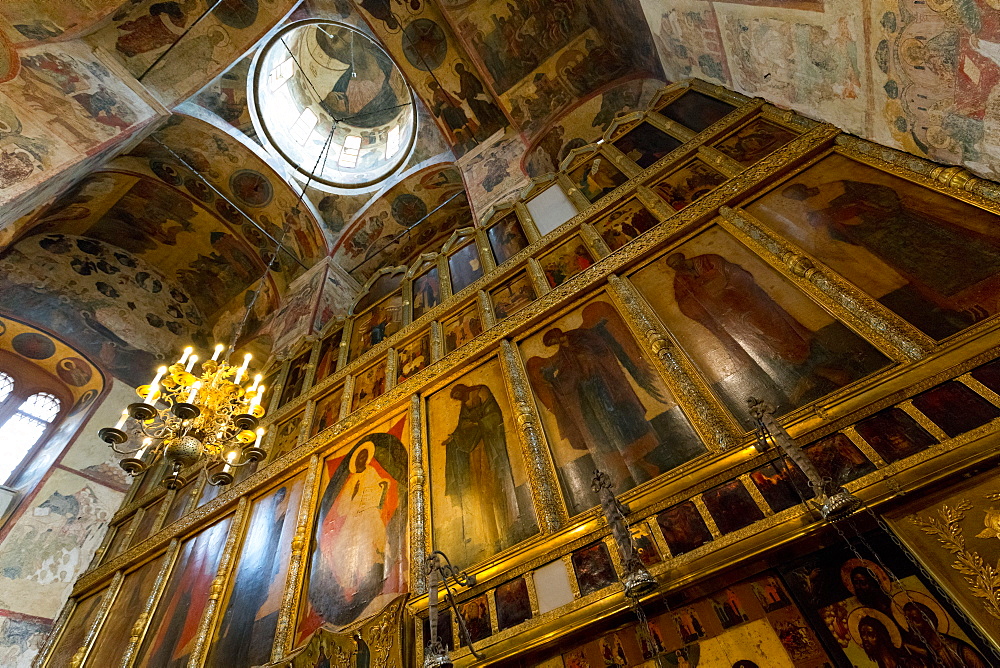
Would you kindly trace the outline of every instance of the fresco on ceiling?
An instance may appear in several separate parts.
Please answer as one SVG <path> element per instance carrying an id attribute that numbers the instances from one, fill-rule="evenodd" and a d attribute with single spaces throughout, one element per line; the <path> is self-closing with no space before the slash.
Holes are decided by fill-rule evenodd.
<path id="1" fill-rule="evenodd" d="M 113 15 L 107 25 L 89 37 L 91 41 L 117 56 L 134 76 L 143 78 L 143 83 L 168 104 L 180 102 L 201 88 L 239 56 L 245 53 L 298 3 L 291 0 L 272 0 L 266 3 L 255 0 L 231 0 L 220 3 L 210 3 L 205 0 L 172 0 L 165 2 L 153 0 L 141 0 L 123 7 Z"/>
<path id="2" fill-rule="evenodd" d="M 0 83 L 4 83 L 11 80 L 18 75 L 20 68 L 20 63 L 16 48 L 4 32 L 0 24 Z"/>
<path id="3" fill-rule="evenodd" d="M 638 2 L 634 0 L 619 2 L 611 12 L 601 0 L 570 0 L 552 3 L 533 1 L 514 3 L 492 1 L 449 8 L 447 12 L 467 50 L 480 66 L 485 79 L 497 93 L 510 118 L 523 133 L 530 136 L 537 134 L 551 118 L 572 106 L 576 101 L 618 79 L 639 72 L 657 75 L 661 69 L 655 57 L 651 37 Z M 629 35 L 633 39 L 623 40 L 622 35 Z"/>
<path id="4" fill-rule="evenodd" d="M 136 384 L 155 363 L 157 355 L 170 354 L 186 345 L 204 340 L 205 317 L 190 294 L 148 263 L 143 257 L 91 238 L 57 234 L 25 238 L 0 258 L 1 307 L 9 311 L 31 314 L 34 323 L 64 337 L 124 380 Z"/>
<path id="5" fill-rule="evenodd" d="M 147 100 L 129 88 L 85 45 L 77 43 L 35 47 L 21 51 L 16 85 L 3 86 L 0 96 L 0 223 L 14 220 L 47 200 L 57 190 L 86 172 L 90 162 L 154 118 L 158 112 Z M 37 188 L 46 181 L 46 189 Z"/>
<path id="6" fill-rule="evenodd" d="M 326 254 L 328 243 L 319 220 L 309 203 L 299 200 L 298 194 L 258 154 L 235 138 L 201 120 L 186 116 L 175 115 L 149 139 L 144 141 L 127 155 L 116 159 L 115 165 L 145 174 L 155 175 L 158 179 L 185 192 L 243 234 L 247 243 L 257 248 L 261 254 L 272 253 L 279 238 L 285 250 L 279 258 L 283 272 L 291 281 Z M 198 172 L 197 176 L 177 158 Z M 173 150 L 173 156 L 158 141 Z"/>
<path id="7" fill-rule="evenodd" d="M 358 215 L 338 241 L 333 254 L 334 261 L 349 272 L 354 279 L 363 283 L 380 268 L 412 263 L 421 252 L 436 250 L 454 230 L 472 224 L 472 215 L 463 188 L 461 175 L 457 167 L 451 164 L 434 166 L 409 175 L 375 200 Z"/>
<path id="8" fill-rule="evenodd" d="M 419 96 L 426 104 L 446 139 L 457 155 L 462 155 L 508 125 L 507 118 L 473 63 L 460 48 L 448 18 L 444 16 L 436 3 L 415 1 L 407 5 L 392 4 L 386 0 L 355 0 L 356 4 L 376 35 L 381 40 Z"/>
<path id="9" fill-rule="evenodd" d="M 22 2 L 5 3 L 0 9 L 0 21 L 5 19 L 11 26 L 11 39 L 19 45 L 24 45 L 55 40 L 67 40 L 87 32 L 116 10 L 121 4 L 120 0 L 86 0 L 86 2 L 56 3 Z"/>
<path id="10" fill-rule="evenodd" d="M 246 56 L 237 62 L 194 96 L 191 101 L 216 115 L 237 130 L 251 138 L 256 136 L 247 99 L 247 81 L 253 56 Z"/>
<path id="11" fill-rule="evenodd" d="M 644 109 L 656 91 L 665 84 L 660 79 L 645 79 L 639 78 L 610 86 L 602 93 L 583 98 L 576 106 L 566 111 L 551 124 L 532 142 L 522 160 L 522 167 L 530 178 L 556 170 L 572 149 L 582 147 L 600 138 L 609 128 L 617 115 Z"/>
<path id="12" fill-rule="evenodd" d="M 108 522 L 121 501 L 122 493 L 64 470 L 55 470 L 42 486 L 26 511 L 18 518 L 0 546 L 0 609 L 52 618 L 57 616 L 76 579 L 87 567 L 102 539 Z"/>

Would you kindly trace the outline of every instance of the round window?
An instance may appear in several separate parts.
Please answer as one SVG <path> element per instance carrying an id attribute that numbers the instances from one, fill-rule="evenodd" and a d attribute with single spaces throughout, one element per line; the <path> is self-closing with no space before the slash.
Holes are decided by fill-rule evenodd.
<path id="1" fill-rule="evenodd" d="M 329 186 L 355 188 L 370 185 L 388 176 L 402 164 L 410 152 L 416 135 L 416 121 L 411 92 L 398 68 L 386 52 L 368 36 L 353 27 L 326 20 L 309 20 L 291 24 L 278 32 L 264 48 L 258 60 L 252 83 L 257 128 L 271 149 L 302 175 Z"/>

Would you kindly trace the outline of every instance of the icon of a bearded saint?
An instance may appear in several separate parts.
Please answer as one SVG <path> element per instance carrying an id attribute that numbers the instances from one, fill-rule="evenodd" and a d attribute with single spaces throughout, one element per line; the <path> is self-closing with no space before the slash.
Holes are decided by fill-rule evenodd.
<path id="1" fill-rule="evenodd" d="M 325 621 L 334 624 L 343 624 L 355 620 L 388 586 L 391 592 L 396 588 L 386 581 L 404 555 L 389 536 L 388 527 L 400 507 L 398 483 L 375 458 L 376 448 L 373 440 L 366 440 L 354 448 L 337 469 L 328 489 L 335 492 L 333 499 L 325 498 L 317 531 L 317 549 L 313 556 L 313 581 L 310 587 L 310 601 Z"/>

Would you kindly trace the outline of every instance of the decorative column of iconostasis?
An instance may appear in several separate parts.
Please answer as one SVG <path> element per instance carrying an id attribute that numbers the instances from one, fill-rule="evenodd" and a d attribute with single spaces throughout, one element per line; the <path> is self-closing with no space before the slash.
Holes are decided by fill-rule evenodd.
<path id="1" fill-rule="evenodd" d="M 276 624 L 274 628 L 272 649 L 270 659 L 274 660 L 285 654 L 290 650 L 295 612 L 295 604 L 301 594 L 307 549 L 309 545 L 309 529 L 313 520 L 320 472 L 319 457 L 315 455 L 309 459 L 302 488 L 302 499 L 294 520 L 294 533 L 289 544 L 290 550 L 287 567 L 287 571 Z"/>
<path id="2" fill-rule="evenodd" d="M 429 517 L 426 493 L 427 487 L 427 450 L 426 446 L 427 418 L 421 397 L 415 393 L 410 400 L 411 473 L 409 483 L 410 507 L 410 530 L 409 539 L 411 548 L 410 557 L 410 590 L 418 595 L 427 592 L 426 576 L 423 566 L 423 552 L 428 543 L 428 530 L 427 521 Z"/>

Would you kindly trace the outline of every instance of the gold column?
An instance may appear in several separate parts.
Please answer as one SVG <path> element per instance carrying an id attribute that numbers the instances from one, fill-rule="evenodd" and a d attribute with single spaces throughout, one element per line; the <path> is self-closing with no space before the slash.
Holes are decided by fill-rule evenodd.
<path id="1" fill-rule="evenodd" d="M 128 668 L 133 665 L 137 657 L 137 653 L 147 630 L 147 626 L 158 602 L 166 586 L 169 576 L 178 557 L 180 548 L 180 539 L 173 539 L 164 553 L 164 562 L 143 609 L 132 626 L 130 636 L 122 658 L 121 667 Z"/>
<path id="2" fill-rule="evenodd" d="M 649 113 L 645 119 L 653 126 L 673 136 L 677 139 L 684 143 L 688 142 L 695 137 L 697 133 L 682 125 L 654 111 Z"/>
<path id="3" fill-rule="evenodd" d="M 643 169 L 614 145 L 606 142 L 601 148 L 601 151 L 604 155 L 609 160 L 625 174 L 628 179 L 634 178 L 640 175 L 643 171 Z"/>
<path id="4" fill-rule="evenodd" d="M 194 647 L 190 655 L 188 666 L 195 667 L 203 665 L 207 657 L 207 650 L 215 630 L 217 611 L 220 606 L 220 600 L 225 594 L 237 551 L 244 535 L 249 513 L 249 501 L 247 496 L 243 496 L 237 505 L 222 553 L 216 576 L 212 581 L 209 598 L 198 628 Z"/>
<path id="5" fill-rule="evenodd" d="M 665 372 L 667 385 L 682 410 L 689 418 L 693 426 L 710 451 L 725 450 L 739 441 L 743 432 L 721 407 L 693 365 L 679 349 L 667 330 L 628 280 L 611 274 L 608 278 L 608 294 L 624 313 L 627 321 L 647 350 L 651 351 Z"/>
<path id="6" fill-rule="evenodd" d="M 428 520 L 428 513 L 425 494 L 426 472 L 426 445 L 424 441 L 424 413 L 422 409 L 420 396 L 414 394 L 411 398 L 410 412 L 411 432 L 411 446 L 409 491 L 410 497 L 410 589 L 416 594 L 424 594 L 427 589 L 423 567 L 423 556 L 427 552 Z"/>
<path id="7" fill-rule="evenodd" d="M 552 533 L 561 528 L 568 519 L 568 513 L 562 500 L 553 463 L 550 456 L 519 352 L 511 341 L 505 339 L 500 342 L 500 357 L 501 367 L 514 408 L 520 442 L 528 464 L 527 469 L 533 500 L 542 533 Z"/>
<path id="8" fill-rule="evenodd" d="M 529 245 L 534 243 L 541 239 L 541 235 L 533 218 L 526 205 L 521 201 L 517 201 L 514 205 L 514 209 L 518 216 Z"/>
<path id="9" fill-rule="evenodd" d="M 726 176 L 730 178 L 734 177 L 742 172 L 746 167 L 733 159 L 714 148 L 702 145 L 698 149 L 698 156 L 704 161 L 720 171 Z"/>
<path id="10" fill-rule="evenodd" d="M 556 179 L 557 187 L 561 187 L 567 196 L 575 206 L 579 212 L 585 210 L 591 206 L 589 200 L 581 193 L 579 189 L 569 178 L 565 172 L 559 172 Z"/>
<path id="11" fill-rule="evenodd" d="M 923 359 L 933 348 L 934 342 L 856 287 L 822 265 L 817 266 L 816 262 L 767 229 L 747 212 L 721 206 L 722 226 L 756 251 L 760 256 L 785 274 L 796 284 L 839 317 L 860 329 L 868 339 L 885 353 L 898 361 Z"/>
<path id="12" fill-rule="evenodd" d="M 638 199 L 657 219 L 661 223 L 672 217 L 677 211 L 671 207 L 668 203 L 647 186 L 639 185 L 636 189 L 636 194 Z"/>
<path id="13" fill-rule="evenodd" d="M 287 653 L 292 647 L 294 630 L 292 624 L 295 618 L 297 604 L 304 581 L 304 561 L 309 542 L 309 528 L 312 522 L 314 500 L 318 493 L 317 487 L 319 482 L 320 460 L 317 455 L 313 455 L 309 462 L 296 522 L 296 529 L 292 540 L 286 584 L 279 613 L 270 660 L 275 661 Z"/>

